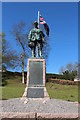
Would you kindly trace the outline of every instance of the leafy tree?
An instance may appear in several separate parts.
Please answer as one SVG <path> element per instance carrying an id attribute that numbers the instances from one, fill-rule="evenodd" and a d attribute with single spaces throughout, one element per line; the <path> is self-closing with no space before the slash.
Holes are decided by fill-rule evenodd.
<path id="1" fill-rule="evenodd" d="M 66 80 L 70 79 L 70 74 L 68 70 L 67 69 L 64 73 L 63 71 L 63 75 Z"/>
<path id="2" fill-rule="evenodd" d="M 62 69 L 65 67 L 61 67 L 60 69 L 60 73 L 64 75 L 63 76 L 67 81 L 67 79 L 71 80 L 75 80 L 73 79 L 77 76 L 78 70 L 78 65 L 76 61 L 74 64 L 70 63 L 67 64 L 65 68 L 66 69 Z"/>
<path id="3" fill-rule="evenodd" d="M 74 79 L 77 75 L 77 70 L 73 70 L 75 71 L 72 71 L 71 75 L 71 79 L 74 80 Z"/>

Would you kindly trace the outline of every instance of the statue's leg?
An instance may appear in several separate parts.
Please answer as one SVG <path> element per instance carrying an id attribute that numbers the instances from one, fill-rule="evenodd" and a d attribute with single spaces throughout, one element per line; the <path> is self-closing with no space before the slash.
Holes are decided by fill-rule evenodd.
<path id="1" fill-rule="evenodd" d="M 39 52 L 38 43 L 37 42 L 36 46 L 37 48 L 36 55 L 38 58 Z"/>
<path id="2" fill-rule="evenodd" d="M 43 58 L 42 57 L 42 48 L 41 43 L 38 43 L 38 51 L 39 57 Z"/>
<path id="3" fill-rule="evenodd" d="M 36 57 L 35 56 L 35 48 L 33 47 L 31 51 L 32 51 L 32 58 Z"/>
<path id="4" fill-rule="evenodd" d="M 36 57 L 35 51 L 36 47 L 35 45 L 34 50 L 34 57 Z"/>

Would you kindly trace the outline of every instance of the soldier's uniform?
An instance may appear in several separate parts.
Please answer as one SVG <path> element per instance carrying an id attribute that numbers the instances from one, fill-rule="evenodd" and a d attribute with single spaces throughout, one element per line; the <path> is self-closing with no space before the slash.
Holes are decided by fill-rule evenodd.
<path id="1" fill-rule="evenodd" d="M 28 38 L 29 42 L 28 43 L 30 44 L 28 44 L 32 51 L 32 57 L 36 57 L 35 53 L 36 47 L 37 46 L 38 47 L 38 51 L 39 57 L 42 57 L 42 49 L 43 45 L 44 37 L 45 36 L 42 30 L 37 27 L 38 25 L 37 21 L 36 23 L 35 21 L 34 26 L 35 28 L 32 29 L 29 34 Z"/>

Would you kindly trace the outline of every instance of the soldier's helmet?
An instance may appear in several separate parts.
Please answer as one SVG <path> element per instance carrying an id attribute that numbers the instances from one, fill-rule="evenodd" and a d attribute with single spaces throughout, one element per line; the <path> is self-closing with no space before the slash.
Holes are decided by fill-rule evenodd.
<path id="1" fill-rule="evenodd" d="M 34 27 L 37 28 L 38 26 L 38 22 L 36 20 L 34 23 Z"/>

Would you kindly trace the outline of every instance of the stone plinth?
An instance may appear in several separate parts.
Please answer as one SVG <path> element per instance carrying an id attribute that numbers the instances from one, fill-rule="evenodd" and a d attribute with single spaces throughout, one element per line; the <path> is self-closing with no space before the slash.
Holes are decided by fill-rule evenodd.
<path id="1" fill-rule="evenodd" d="M 49 97 L 47 93 L 46 86 L 46 69 L 45 60 L 43 59 L 28 59 L 27 68 L 27 87 L 25 89 L 25 93 L 24 91 L 23 97 L 32 98 L 40 98 Z"/>

